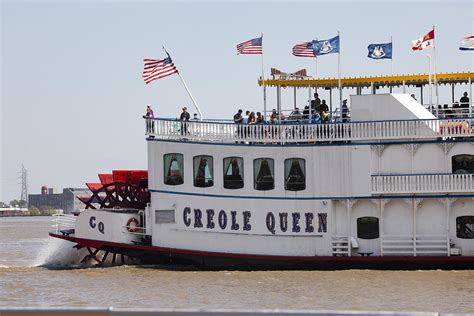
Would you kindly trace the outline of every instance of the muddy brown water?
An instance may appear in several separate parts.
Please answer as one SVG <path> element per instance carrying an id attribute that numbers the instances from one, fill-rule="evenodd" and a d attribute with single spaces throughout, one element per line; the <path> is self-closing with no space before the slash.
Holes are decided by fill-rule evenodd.
<path id="1" fill-rule="evenodd" d="M 140 266 L 128 265 L 102 268 L 90 267 L 77 267 L 81 257 L 69 242 L 49 238 L 47 234 L 51 229 L 51 217 L 13 217 L 0 219 L 0 307 L 84 307 L 163 308 L 287 309 L 304 310 L 402 311 L 474 312 L 474 270 L 452 271 L 385 271 L 363 270 L 328 271 L 259 271 L 251 272 L 229 271 L 192 271 L 172 270 L 156 266 Z"/>

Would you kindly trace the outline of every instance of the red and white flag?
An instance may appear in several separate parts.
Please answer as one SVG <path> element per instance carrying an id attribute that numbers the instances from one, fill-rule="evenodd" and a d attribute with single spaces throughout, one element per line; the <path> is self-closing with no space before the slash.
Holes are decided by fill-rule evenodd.
<path id="1" fill-rule="evenodd" d="M 412 50 L 416 51 L 417 50 L 422 50 L 429 47 L 433 47 L 434 45 L 434 30 L 431 30 L 428 34 L 423 37 L 412 41 Z"/>
<path id="2" fill-rule="evenodd" d="M 142 77 L 146 84 L 151 82 L 178 72 L 178 71 L 171 58 L 168 53 L 168 57 L 162 60 L 148 59 L 144 59 L 144 69 Z"/>

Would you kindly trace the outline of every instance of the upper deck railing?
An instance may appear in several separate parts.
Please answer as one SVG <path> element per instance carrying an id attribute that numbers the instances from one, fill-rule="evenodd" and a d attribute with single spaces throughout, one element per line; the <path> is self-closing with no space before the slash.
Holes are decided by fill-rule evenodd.
<path id="1" fill-rule="evenodd" d="M 474 174 L 420 174 L 418 175 L 373 175 L 371 178 L 372 194 L 395 194 L 440 193 L 472 193 L 474 190 Z"/>
<path id="2" fill-rule="evenodd" d="M 473 137 L 473 118 L 455 118 L 451 119 L 401 120 L 312 124 L 297 122 L 286 122 L 281 124 L 259 125 L 247 125 L 221 122 L 197 121 L 184 121 L 164 119 L 146 119 L 146 136 L 162 139 L 196 141 L 205 141 L 227 143 L 239 142 L 260 143 L 309 143 L 347 141 L 426 140 L 444 138 L 458 138 Z"/>

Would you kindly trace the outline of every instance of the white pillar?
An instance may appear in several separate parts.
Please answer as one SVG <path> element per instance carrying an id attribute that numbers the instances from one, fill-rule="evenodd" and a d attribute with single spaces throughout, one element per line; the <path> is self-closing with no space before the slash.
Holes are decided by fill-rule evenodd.
<path id="1" fill-rule="evenodd" d="M 351 227 L 350 214 L 352 206 L 352 201 L 348 199 L 346 201 L 347 220 L 347 224 L 348 250 L 348 255 L 350 258 L 351 254 L 351 239 L 350 241 L 351 235 Z"/>
<path id="2" fill-rule="evenodd" d="M 379 224 L 380 240 L 380 255 L 383 256 L 383 237 L 384 233 L 383 228 L 383 217 L 385 205 L 386 200 L 382 199 L 379 200 L 380 210 L 380 220 Z"/>
<path id="3" fill-rule="evenodd" d="M 472 117 L 473 108 L 472 107 L 472 101 L 473 103 L 472 98 L 473 98 L 472 93 L 472 82 L 470 76 L 468 79 L 469 89 L 470 93 L 469 91 L 469 116 Z"/>
<path id="4" fill-rule="evenodd" d="M 281 87 L 279 84 L 277 87 L 277 103 L 278 119 L 279 124 L 281 121 L 280 112 L 281 114 Z"/>
<path id="5" fill-rule="evenodd" d="M 445 199 L 446 207 L 446 225 L 447 243 L 447 256 L 450 256 L 450 237 L 449 226 L 449 222 L 451 207 L 451 202 L 449 198 L 447 198 Z"/>
<path id="6" fill-rule="evenodd" d="M 416 210 L 418 206 L 418 201 L 416 198 L 412 198 L 413 212 L 413 256 L 417 256 L 416 249 L 417 238 L 416 233 L 417 233 L 416 228 Z"/>
<path id="7" fill-rule="evenodd" d="M 296 109 L 297 105 L 296 89 L 296 85 L 294 88 L 294 109 Z"/>

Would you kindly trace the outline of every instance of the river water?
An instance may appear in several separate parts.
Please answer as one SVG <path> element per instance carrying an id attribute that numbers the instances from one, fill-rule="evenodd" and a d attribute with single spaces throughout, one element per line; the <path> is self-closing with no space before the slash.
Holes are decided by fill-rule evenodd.
<path id="1" fill-rule="evenodd" d="M 250 272 L 228 271 L 211 272 L 197 271 L 176 271 L 155 266 L 138 266 L 128 265 L 102 268 L 77 266 L 83 254 L 74 250 L 69 242 L 49 238 L 47 234 L 51 227 L 51 217 L 13 217 L 0 219 L 0 308 L 5 307 L 108 307 L 137 308 L 184 308 L 267 309 L 403 311 L 460 312 L 474 312 L 474 269 L 469 271 L 384 271 L 362 270 L 330 271 L 262 271 Z"/>

